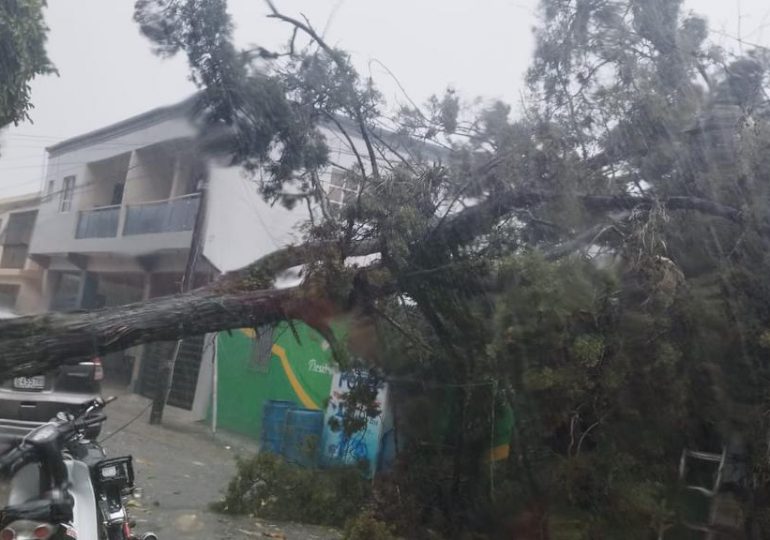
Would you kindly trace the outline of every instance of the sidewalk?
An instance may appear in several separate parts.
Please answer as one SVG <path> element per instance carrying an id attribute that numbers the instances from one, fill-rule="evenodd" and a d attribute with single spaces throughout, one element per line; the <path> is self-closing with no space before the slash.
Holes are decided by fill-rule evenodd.
<path id="1" fill-rule="evenodd" d="M 338 532 L 326 528 L 291 524 L 277 524 L 251 518 L 226 516 L 208 511 L 208 505 L 218 499 L 235 472 L 234 456 L 254 454 L 256 447 L 253 441 L 230 434 L 213 436 L 207 425 L 192 421 L 187 411 L 171 407 L 165 409 L 163 426 L 153 426 L 148 424 L 150 400 L 136 394 L 127 393 L 124 389 L 104 388 L 103 395 L 118 395 L 119 399 L 107 406 L 108 420 L 102 431 L 102 438 L 110 437 L 104 444 L 109 456 L 128 454 L 134 455 L 137 487 L 141 489 L 141 496 L 130 501 L 130 513 L 137 520 L 137 532 L 154 531 L 163 539 L 218 539 L 241 540 L 270 537 L 302 540 L 306 539 L 329 540 L 339 538 Z M 110 435 L 137 416 L 136 420 L 116 434 Z"/>

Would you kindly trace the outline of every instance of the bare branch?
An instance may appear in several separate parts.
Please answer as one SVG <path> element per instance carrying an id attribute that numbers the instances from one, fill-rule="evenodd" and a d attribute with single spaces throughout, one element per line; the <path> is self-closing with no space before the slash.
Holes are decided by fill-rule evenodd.
<path id="1" fill-rule="evenodd" d="M 325 41 L 312 27 L 306 19 L 304 23 L 295 18 L 287 16 L 279 12 L 271 0 L 265 0 L 272 12 L 268 17 L 278 19 L 288 23 L 300 29 L 304 32 L 323 49 L 342 71 L 346 71 L 347 67 L 343 62 L 338 52 L 328 45 Z M 362 109 L 363 107 L 358 98 L 357 93 L 353 92 L 356 97 L 352 112 L 355 120 L 357 124 L 368 153 L 372 170 L 372 175 L 379 180 L 379 170 L 376 155 L 368 133 L 368 129 L 364 120 Z"/>
<path id="2" fill-rule="evenodd" d="M 361 156 L 356 146 L 353 142 L 352 139 L 337 118 L 332 114 L 324 110 L 323 113 L 339 130 L 342 134 L 355 156 L 363 177 L 366 178 L 366 170 Z"/>

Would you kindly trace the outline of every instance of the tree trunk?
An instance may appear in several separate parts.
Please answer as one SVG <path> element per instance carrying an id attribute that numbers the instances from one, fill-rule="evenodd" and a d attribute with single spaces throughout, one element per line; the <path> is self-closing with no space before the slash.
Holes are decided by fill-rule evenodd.
<path id="1" fill-rule="evenodd" d="M 269 254 L 243 269 L 229 273 L 210 285 L 190 292 L 91 312 L 57 313 L 0 321 L 0 372 L 3 377 L 38 374 L 64 363 L 74 363 L 95 356 L 150 342 L 178 340 L 183 337 L 230 329 L 259 326 L 289 319 L 301 320 L 322 333 L 333 348 L 337 346 L 327 324 L 335 309 L 317 288 L 303 286 L 279 290 L 269 289 L 273 278 L 281 270 L 322 258 L 322 254 L 339 247 L 333 241 L 288 247 Z M 529 207 L 553 199 L 554 194 L 511 191 L 468 208 L 439 221 L 427 241 L 441 241 L 456 245 L 466 243 L 489 231 L 499 219 L 515 208 Z M 707 200 L 690 197 L 669 197 L 656 202 L 670 210 L 688 210 L 719 217 L 740 225 L 744 220 L 740 210 Z M 585 195 L 577 197 L 587 209 L 598 212 L 651 207 L 654 201 L 643 197 L 619 196 L 610 197 Z M 375 238 L 353 245 L 344 256 L 362 255 L 379 252 L 380 242 Z M 379 295 L 395 292 L 397 287 L 392 283 L 379 291 Z M 554 259 L 566 254 L 564 249 Z"/>
<path id="2" fill-rule="evenodd" d="M 157 298 L 144 302 L 86 312 L 62 314 L 55 313 L 9 320 L 0 322 L 0 373 L 5 377 L 38 374 L 64 363 L 74 363 L 92 357 L 150 342 L 176 340 L 186 336 L 198 335 L 210 332 L 269 324 L 288 319 L 302 320 L 323 333 L 329 332 L 325 322 L 334 312 L 329 302 L 316 296 L 310 297 L 299 287 L 283 289 L 222 291 L 216 287 L 210 286 L 187 293 Z"/>

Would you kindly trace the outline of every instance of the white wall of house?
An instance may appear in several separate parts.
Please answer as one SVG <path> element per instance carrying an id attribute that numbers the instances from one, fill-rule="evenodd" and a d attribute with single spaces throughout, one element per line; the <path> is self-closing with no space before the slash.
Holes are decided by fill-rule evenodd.
<path id="1" fill-rule="evenodd" d="M 301 242 L 303 238 L 302 226 L 308 222 L 310 216 L 307 205 L 301 201 L 290 211 L 277 202 L 271 205 L 259 195 L 257 180 L 239 167 L 227 167 L 213 163 L 209 169 L 208 206 L 204 251 L 205 256 L 219 271 L 226 272 L 240 268 L 275 250 Z M 353 153 L 349 151 L 339 133 L 330 129 L 321 129 L 330 147 L 330 161 L 347 168 L 353 167 L 356 161 Z M 322 177 L 322 181 L 328 184 L 332 166 L 330 166 Z M 363 149 L 363 141 L 353 137 L 354 144 Z"/>
<path id="2" fill-rule="evenodd" d="M 73 245 L 79 211 L 109 204 L 114 180 L 110 174 L 104 175 L 105 171 L 119 171 L 109 163 L 121 160 L 125 154 L 130 154 L 130 164 L 125 174 L 125 199 L 132 202 L 156 200 L 157 194 L 168 196 L 171 184 L 169 179 L 167 186 L 153 185 L 152 175 L 144 170 L 152 158 L 152 153 L 135 152 L 139 149 L 167 141 L 193 137 L 195 132 L 191 123 L 180 115 L 160 121 L 154 120 L 150 123 L 136 122 L 125 128 L 124 132 L 107 131 L 101 139 L 97 133 L 69 140 L 62 149 L 55 147 L 49 154 L 46 174 L 45 195 L 41 203 L 36 228 L 31 247 L 32 253 L 57 253 L 74 250 L 66 249 Z M 62 212 L 60 208 L 64 178 L 75 175 L 75 187 L 70 210 Z M 105 162 L 97 165 L 89 167 L 88 163 Z"/>
<path id="3" fill-rule="evenodd" d="M 297 226 L 308 218 L 307 209 L 299 205 L 290 211 L 277 204 L 272 206 L 265 202 L 258 193 L 257 186 L 245 176 L 239 167 L 222 167 L 214 166 L 210 169 L 208 193 L 208 208 L 204 241 L 204 256 L 220 271 L 225 272 L 239 268 L 253 261 L 259 257 L 301 239 L 301 235 Z"/>

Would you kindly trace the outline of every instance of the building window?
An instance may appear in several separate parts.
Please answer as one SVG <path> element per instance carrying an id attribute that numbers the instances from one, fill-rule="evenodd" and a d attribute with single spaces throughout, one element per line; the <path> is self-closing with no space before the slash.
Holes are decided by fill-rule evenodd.
<path id="1" fill-rule="evenodd" d="M 13 284 L 0 284 L 0 307 L 13 309 L 15 307 L 20 286 Z"/>
<path id="2" fill-rule="evenodd" d="M 28 254 L 28 249 L 37 215 L 37 210 L 32 211 L 19 212 L 11 214 L 5 229 L 0 236 L 0 243 L 3 247 L 0 259 L 0 267 L 5 268 L 12 268 L 19 269 L 24 268 Z"/>
<path id="3" fill-rule="evenodd" d="M 330 204 L 333 209 L 338 210 L 346 203 L 350 202 L 356 194 L 354 182 L 350 180 L 345 170 L 334 167 L 331 172 L 330 184 L 327 195 Z"/>
<path id="4" fill-rule="evenodd" d="M 116 206 L 122 204 L 124 194 L 125 182 L 117 182 L 113 188 L 113 192 L 111 201 L 111 205 Z"/>
<path id="5" fill-rule="evenodd" d="M 24 268 L 28 254 L 28 246 L 24 245 L 5 245 L 2 250 L 2 255 L 0 258 L 0 268 L 5 268 L 20 269 Z"/>
<path id="6" fill-rule="evenodd" d="M 55 311 L 62 311 L 74 309 L 79 307 L 79 300 L 82 276 L 79 272 L 62 272 L 54 275 L 55 282 L 51 305 L 51 309 Z"/>
<path id="7" fill-rule="evenodd" d="M 36 220 L 37 214 L 37 209 L 31 211 L 12 213 L 9 218 L 6 228 L 1 237 L 3 245 L 16 245 L 20 244 L 29 245 Z"/>
<path id="8" fill-rule="evenodd" d="M 61 212 L 68 212 L 71 210 L 75 184 L 75 176 L 66 176 L 64 179 L 60 197 L 59 210 Z"/>

